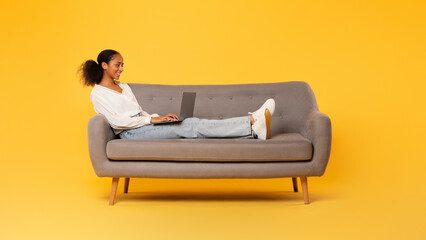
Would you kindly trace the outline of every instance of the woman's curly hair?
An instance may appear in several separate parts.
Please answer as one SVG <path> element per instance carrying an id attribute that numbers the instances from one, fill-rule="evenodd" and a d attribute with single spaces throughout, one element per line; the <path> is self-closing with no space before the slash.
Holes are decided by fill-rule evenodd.
<path id="1" fill-rule="evenodd" d="M 102 67 L 102 62 L 108 63 L 113 59 L 116 54 L 120 53 L 116 51 L 111 49 L 106 49 L 99 53 L 98 57 L 97 58 L 97 62 L 91 59 L 90 59 L 86 61 L 81 64 L 76 73 L 80 73 L 80 79 L 85 86 L 93 86 L 100 83 L 102 79 L 104 72 L 104 71 Z"/>

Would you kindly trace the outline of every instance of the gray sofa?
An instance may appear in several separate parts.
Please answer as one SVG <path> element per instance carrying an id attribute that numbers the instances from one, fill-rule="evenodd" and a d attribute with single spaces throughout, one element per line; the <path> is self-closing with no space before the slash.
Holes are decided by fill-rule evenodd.
<path id="1" fill-rule="evenodd" d="M 149 113 L 167 114 L 179 112 L 182 91 L 193 91 L 197 92 L 194 116 L 199 118 L 218 119 L 247 115 L 258 108 L 269 98 L 274 98 L 276 102 L 276 109 L 271 121 L 271 138 L 267 140 L 247 139 L 172 139 L 141 140 L 120 139 L 113 131 L 104 115 L 98 114 L 90 119 L 88 125 L 88 144 L 91 161 L 96 175 L 100 177 L 112 177 L 112 184 L 109 204 L 114 205 L 118 181 L 121 177 L 125 179 L 124 192 L 127 193 L 130 178 L 185 178 L 189 179 L 222 178 L 293 178 L 294 192 L 298 191 L 297 176 L 301 181 L 305 205 L 309 203 L 307 177 L 322 176 L 328 163 L 331 147 L 331 123 L 329 117 L 319 111 L 314 93 L 306 82 L 293 81 L 276 83 L 222 85 L 167 85 L 128 83 L 143 109 Z"/>

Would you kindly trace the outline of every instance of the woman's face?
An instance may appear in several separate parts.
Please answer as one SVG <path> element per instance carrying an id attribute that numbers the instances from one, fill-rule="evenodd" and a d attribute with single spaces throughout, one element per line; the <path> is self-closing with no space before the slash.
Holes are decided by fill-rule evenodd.
<path id="1" fill-rule="evenodd" d="M 110 61 L 108 65 L 104 62 L 103 61 L 102 66 L 104 70 L 104 74 L 110 75 L 109 76 L 113 79 L 119 79 L 120 76 L 123 71 L 123 66 L 124 64 L 122 56 L 120 54 L 116 54 Z"/>

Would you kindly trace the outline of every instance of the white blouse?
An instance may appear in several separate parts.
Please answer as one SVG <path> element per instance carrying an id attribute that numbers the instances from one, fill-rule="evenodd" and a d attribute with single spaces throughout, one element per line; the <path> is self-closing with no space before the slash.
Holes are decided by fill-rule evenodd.
<path id="1" fill-rule="evenodd" d="M 116 135 L 125 130 L 140 127 L 151 123 L 151 117 L 158 117 L 158 114 L 149 114 L 142 109 L 128 84 L 117 81 L 116 82 L 122 89 L 122 94 L 116 91 L 106 87 L 96 84 L 92 90 L 90 97 L 91 102 L 93 103 L 95 112 L 102 114 L 106 117 L 113 130 Z M 143 116 L 136 116 L 139 112 Z"/>

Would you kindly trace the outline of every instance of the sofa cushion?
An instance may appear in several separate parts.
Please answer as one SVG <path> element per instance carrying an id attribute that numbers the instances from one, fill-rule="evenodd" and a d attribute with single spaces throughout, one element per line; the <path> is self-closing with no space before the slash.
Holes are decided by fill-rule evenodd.
<path id="1" fill-rule="evenodd" d="M 313 148 L 312 144 L 308 139 L 297 133 L 285 133 L 272 136 L 270 140 L 242 139 L 183 139 L 157 139 L 153 140 L 131 139 L 113 139 L 108 142 L 106 148 L 107 155 L 110 160 L 127 160 L 176 161 L 221 162 L 255 162 L 278 161 L 299 161 L 310 160 L 312 157 Z"/>

